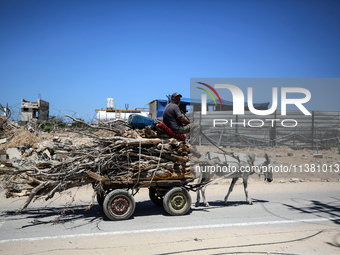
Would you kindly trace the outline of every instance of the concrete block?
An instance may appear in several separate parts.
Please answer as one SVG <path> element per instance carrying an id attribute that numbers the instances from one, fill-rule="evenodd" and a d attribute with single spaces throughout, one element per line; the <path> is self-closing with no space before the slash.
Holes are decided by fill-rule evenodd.
<path id="1" fill-rule="evenodd" d="M 7 154 L 5 155 L 0 155 L 0 162 L 3 162 L 7 160 Z"/>
<path id="2" fill-rule="evenodd" d="M 50 151 L 47 149 L 45 150 L 44 150 L 42 155 L 43 157 L 44 158 L 48 160 L 50 160 L 52 158 L 51 155 Z"/>
<path id="3" fill-rule="evenodd" d="M 51 142 L 47 141 L 43 141 L 42 145 L 43 145 L 44 148 L 42 150 L 46 149 L 47 148 L 53 150 L 54 148 L 54 144 Z"/>
<path id="4" fill-rule="evenodd" d="M 10 159 L 10 160 L 15 158 L 20 160 L 22 159 L 22 155 L 20 150 L 16 148 L 8 148 L 6 151 L 7 154 L 9 159 Z"/>
<path id="5" fill-rule="evenodd" d="M 73 145 L 73 142 L 71 140 L 67 139 L 64 141 L 65 146 L 66 145 Z"/>

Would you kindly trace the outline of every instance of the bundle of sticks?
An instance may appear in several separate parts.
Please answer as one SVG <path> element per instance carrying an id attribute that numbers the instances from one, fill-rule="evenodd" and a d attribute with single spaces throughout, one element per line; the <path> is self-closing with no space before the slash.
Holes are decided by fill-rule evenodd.
<path id="1" fill-rule="evenodd" d="M 74 187 L 78 187 L 90 184 L 96 184 L 94 187 L 104 181 L 110 181 L 119 180 L 123 182 L 133 182 L 137 183 L 140 180 L 147 180 L 151 181 L 159 179 L 165 179 L 184 178 L 190 174 L 189 157 L 190 150 L 187 143 L 173 138 L 145 138 L 141 137 L 133 138 L 123 136 L 129 136 L 129 132 L 125 130 L 118 135 L 110 137 L 96 137 L 92 145 L 70 146 L 62 146 L 58 149 L 58 143 L 55 143 L 55 149 L 53 153 L 63 155 L 63 160 L 58 162 L 50 160 L 40 161 L 30 166 L 14 165 L 10 168 L 0 168 L 0 174 L 10 176 L 2 185 L 6 190 L 6 197 L 23 196 L 28 196 L 27 200 L 18 212 L 23 211 L 35 198 L 44 198 L 47 200 L 53 197 L 56 193 L 64 191 Z M 130 134 L 137 132 L 134 130 L 130 130 Z"/>

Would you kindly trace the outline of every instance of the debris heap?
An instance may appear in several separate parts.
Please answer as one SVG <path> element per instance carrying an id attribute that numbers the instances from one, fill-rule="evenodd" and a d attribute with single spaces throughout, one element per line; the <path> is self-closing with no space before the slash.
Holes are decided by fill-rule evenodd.
<path id="1" fill-rule="evenodd" d="M 17 129 L 15 128 L 17 127 L 8 120 L 8 119 L 3 116 L 0 115 L 0 146 L 3 142 L 4 143 L 10 138 L 13 136 L 13 130 Z"/>

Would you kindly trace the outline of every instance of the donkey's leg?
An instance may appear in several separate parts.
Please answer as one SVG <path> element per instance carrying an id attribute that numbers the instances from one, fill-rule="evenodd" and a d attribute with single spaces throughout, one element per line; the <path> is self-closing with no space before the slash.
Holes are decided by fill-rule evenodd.
<path id="1" fill-rule="evenodd" d="M 227 201 L 230 194 L 233 190 L 234 186 L 236 183 L 238 179 L 239 178 L 233 178 L 231 183 L 227 194 L 224 199 L 224 205 L 227 205 Z"/>
<path id="2" fill-rule="evenodd" d="M 251 198 L 248 197 L 248 190 L 247 186 L 248 180 L 249 175 L 246 175 L 243 179 L 243 183 L 244 189 L 246 200 L 251 206 L 253 203 L 251 199 Z"/>
<path id="3" fill-rule="evenodd" d="M 201 186 L 197 188 L 196 195 L 196 200 L 195 207 L 198 207 L 200 203 L 200 194 L 202 187 L 203 186 Z M 198 182 L 196 183 L 201 184 L 202 184 L 203 180 L 203 173 L 200 173 L 200 175 L 196 177 L 198 177 Z"/>
<path id="4" fill-rule="evenodd" d="M 198 188 L 196 192 L 197 198 L 196 196 L 196 200 L 195 207 L 198 207 L 200 203 L 200 196 L 201 188 Z"/>
<path id="5" fill-rule="evenodd" d="M 201 191 L 204 205 L 207 207 L 209 207 L 210 206 L 206 199 L 205 193 L 206 187 L 206 185 L 202 187 Z"/>

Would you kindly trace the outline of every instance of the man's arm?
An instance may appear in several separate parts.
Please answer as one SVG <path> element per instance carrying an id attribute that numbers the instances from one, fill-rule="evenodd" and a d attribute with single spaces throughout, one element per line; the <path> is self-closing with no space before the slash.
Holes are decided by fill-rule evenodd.
<path id="1" fill-rule="evenodd" d="M 185 125 L 192 123 L 192 121 L 189 121 L 182 116 L 178 116 L 179 121 Z"/>

